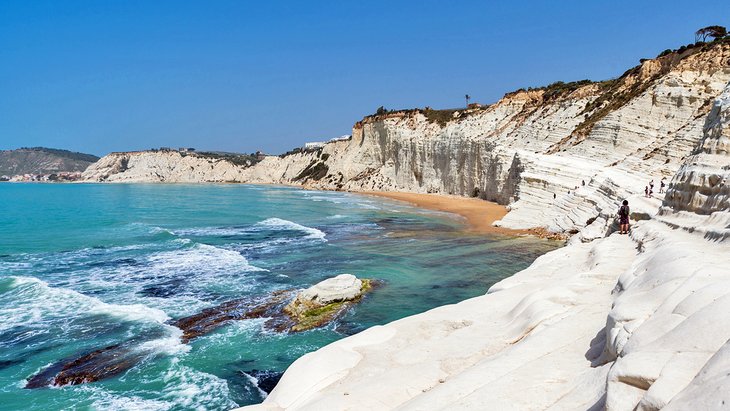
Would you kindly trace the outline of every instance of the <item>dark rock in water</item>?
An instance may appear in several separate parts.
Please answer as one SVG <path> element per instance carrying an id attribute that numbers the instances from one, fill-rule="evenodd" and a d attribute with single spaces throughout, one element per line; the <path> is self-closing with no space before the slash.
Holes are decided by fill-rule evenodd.
<path id="1" fill-rule="evenodd" d="M 139 265 L 138 261 L 132 258 L 124 258 L 110 261 L 101 261 L 88 263 L 87 266 L 92 267 L 109 267 L 130 266 L 134 266 Z"/>
<path id="2" fill-rule="evenodd" d="M 252 370 L 244 372 L 255 379 L 257 387 L 268 394 L 273 390 L 283 375 L 283 372 L 274 371 L 266 370 Z"/>
<path id="3" fill-rule="evenodd" d="M 141 341 L 131 340 L 124 343 L 110 346 L 84 354 L 78 357 L 70 357 L 57 362 L 46 368 L 28 380 L 25 387 L 29 389 L 51 386 L 77 385 L 78 384 L 98 381 L 121 373 L 131 368 L 150 355 L 150 352 L 134 349 Z"/>
<path id="4" fill-rule="evenodd" d="M 277 307 L 281 305 L 288 294 L 282 293 L 274 293 L 271 299 L 257 305 L 249 299 L 242 299 L 230 301 L 217 306 L 205 309 L 199 313 L 173 321 L 170 324 L 183 330 L 182 342 L 186 343 L 199 336 L 206 334 L 223 325 L 229 321 L 276 316 L 278 311 Z"/>
<path id="5" fill-rule="evenodd" d="M 46 387 L 53 385 L 54 379 L 57 374 L 64 368 L 66 360 L 61 360 L 49 366 L 44 369 L 39 373 L 28 379 L 28 380 L 24 388 L 28 389 L 32 389 Z"/>
<path id="6" fill-rule="evenodd" d="M 183 279 L 174 279 L 161 283 L 148 285 L 138 292 L 139 295 L 147 297 L 169 298 L 170 297 L 180 293 L 184 288 L 187 283 L 187 281 Z"/>
<path id="7" fill-rule="evenodd" d="M 53 384 L 57 386 L 72 385 L 97 381 L 119 374 L 131 368 L 147 356 L 146 353 L 133 351 L 128 345 L 115 345 L 91 352 L 64 365 L 60 372 L 54 377 Z"/>
<path id="8" fill-rule="evenodd" d="M 0 369 L 2 369 L 10 367 L 24 362 L 24 360 L 22 359 L 13 359 L 9 360 L 0 360 Z"/>
<path id="9" fill-rule="evenodd" d="M 335 332 L 348 336 L 356 334 L 364 330 L 366 327 L 355 323 L 349 322 L 342 322 L 337 324 L 335 328 Z"/>

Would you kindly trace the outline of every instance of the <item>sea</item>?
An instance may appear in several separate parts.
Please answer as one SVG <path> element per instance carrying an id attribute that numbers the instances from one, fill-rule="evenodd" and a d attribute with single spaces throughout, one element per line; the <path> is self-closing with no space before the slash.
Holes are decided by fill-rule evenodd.
<path id="1" fill-rule="evenodd" d="M 387 199 L 353 193 L 309 191 L 286 187 L 246 185 L 64 184 L 0 183 L 0 410 L 225 410 L 262 401 L 279 374 L 300 356 L 365 329 L 483 294 L 496 282 L 527 267 L 537 257 L 562 245 L 544 239 L 468 233 L 461 218 L 445 213 L 425 210 Z M 310 331 L 290 333 L 269 329 L 264 318 L 232 320 L 186 344 L 172 321 L 240 298 L 263 299 L 280 290 L 300 290 L 343 272 L 378 281 L 379 286 L 332 323 Z M 123 372 L 97 382 L 26 389 L 27 380 L 54 363 L 132 340 L 142 359 Z"/>

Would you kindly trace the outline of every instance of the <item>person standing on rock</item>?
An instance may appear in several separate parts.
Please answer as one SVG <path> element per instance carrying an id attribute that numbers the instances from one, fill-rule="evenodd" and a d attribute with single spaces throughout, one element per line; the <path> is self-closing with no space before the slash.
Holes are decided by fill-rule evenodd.
<path id="1" fill-rule="evenodd" d="M 619 234 L 628 234 L 629 226 L 629 221 L 630 209 L 627 200 L 624 200 L 618 211 L 620 229 Z"/>
<path id="2" fill-rule="evenodd" d="M 653 193 L 654 182 L 652 178 L 649 183 L 649 195 L 650 197 Z"/>
<path id="3" fill-rule="evenodd" d="M 660 189 L 659 193 L 664 193 L 665 183 L 665 178 L 664 176 L 660 182 Z"/>
<path id="4" fill-rule="evenodd" d="M 645 197 L 647 197 L 648 199 L 649 195 L 649 187 L 647 186 L 645 186 Z"/>

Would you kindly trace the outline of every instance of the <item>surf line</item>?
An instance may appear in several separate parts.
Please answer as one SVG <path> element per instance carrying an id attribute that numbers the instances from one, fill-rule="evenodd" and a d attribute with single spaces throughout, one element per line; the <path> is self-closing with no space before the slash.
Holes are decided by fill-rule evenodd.
<path id="1" fill-rule="evenodd" d="M 128 370 L 145 359 L 154 357 L 160 354 L 152 349 L 145 349 L 144 343 L 153 339 L 164 337 L 161 333 L 150 338 L 135 337 L 127 341 L 59 360 L 28 379 L 24 388 L 31 389 L 54 386 L 74 385 L 93 382 L 112 377 Z M 214 307 L 207 308 L 196 314 L 167 322 L 167 324 L 178 328 L 182 331 L 181 342 L 186 344 L 196 338 L 209 333 L 230 321 L 260 318 L 269 318 L 265 325 L 269 328 L 279 332 L 287 331 L 295 324 L 283 311 L 283 306 L 291 297 L 293 290 L 283 290 L 274 293 L 262 303 L 246 298 L 229 301 Z"/>

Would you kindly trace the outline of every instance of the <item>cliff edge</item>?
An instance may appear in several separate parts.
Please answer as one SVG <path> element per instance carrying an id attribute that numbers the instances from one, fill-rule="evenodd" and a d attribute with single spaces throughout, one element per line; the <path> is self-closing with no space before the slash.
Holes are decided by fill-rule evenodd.
<path id="1" fill-rule="evenodd" d="M 654 208 L 649 217 L 633 223 L 630 237 L 614 233 L 587 243 L 578 241 L 538 258 L 531 267 L 494 285 L 486 295 L 372 328 L 297 359 L 264 402 L 247 410 L 384 409 L 556 409 L 660 410 L 723 409 L 730 393 L 730 325 L 725 321 L 730 305 L 730 214 L 728 185 L 730 181 L 730 84 L 711 107 L 698 141 L 672 178 L 664 201 L 652 200 L 644 208 Z M 629 197 L 634 204 L 642 197 Z"/>

